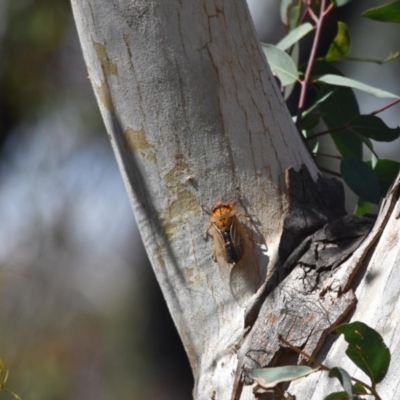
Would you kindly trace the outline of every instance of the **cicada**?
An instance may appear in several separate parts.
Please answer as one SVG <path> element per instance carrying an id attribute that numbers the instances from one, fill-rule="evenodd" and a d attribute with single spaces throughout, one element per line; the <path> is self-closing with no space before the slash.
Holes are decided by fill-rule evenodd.
<path id="1" fill-rule="evenodd" d="M 255 251 L 254 241 L 250 238 L 247 228 L 240 223 L 239 216 L 235 209 L 235 203 L 225 203 L 219 200 L 209 213 L 211 223 L 210 227 L 214 241 L 214 252 L 223 280 L 227 282 L 234 297 L 240 305 L 244 305 L 249 296 L 253 295 L 259 286 L 260 280 L 260 272 L 257 258 Z"/>

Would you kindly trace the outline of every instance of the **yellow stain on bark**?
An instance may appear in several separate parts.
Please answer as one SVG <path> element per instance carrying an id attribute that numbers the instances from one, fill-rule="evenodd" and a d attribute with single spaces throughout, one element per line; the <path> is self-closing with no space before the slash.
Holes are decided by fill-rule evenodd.
<path id="1" fill-rule="evenodd" d="M 155 250 L 156 258 L 157 256 L 157 261 L 158 265 L 162 268 L 165 268 L 166 265 L 164 259 L 163 254 L 165 250 L 165 246 L 161 245 L 159 245 Z"/>
<path id="2" fill-rule="evenodd" d="M 148 143 L 144 129 L 142 128 L 139 130 L 135 130 L 131 128 L 127 128 L 124 132 L 124 136 L 125 142 L 129 149 L 133 152 L 138 151 L 151 150 L 155 147 L 154 146 Z"/>
<path id="3" fill-rule="evenodd" d="M 100 61 L 105 77 L 107 77 L 111 75 L 118 75 L 118 70 L 117 65 L 110 60 L 106 50 L 106 48 L 103 44 L 98 42 L 94 42 L 94 44 L 98 59 Z"/>
<path id="4" fill-rule="evenodd" d="M 111 92 L 108 84 L 107 79 L 110 75 L 118 76 L 118 69 L 116 64 L 111 61 L 107 53 L 106 48 L 102 43 L 97 42 L 93 42 L 96 53 L 102 69 L 104 74 L 104 83 L 100 86 L 96 86 L 96 91 L 100 100 L 103 105 L 109 112 L 114 112 L 114 107 Z"/>
<path id="5" fill-rule="evenodd" d="M 96 89 L 99 98 L 104 107 L 110 112 L 114 112 L 114 108 L 112 98 L 107 82 L 104 82 L 101 86 L 97 86 Z"/>

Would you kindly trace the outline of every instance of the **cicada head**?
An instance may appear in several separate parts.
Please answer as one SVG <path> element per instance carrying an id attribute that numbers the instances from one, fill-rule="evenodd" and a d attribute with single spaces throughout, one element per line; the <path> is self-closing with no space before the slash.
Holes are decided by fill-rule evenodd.
<path id="1" fill-rule="evenodd" d="M 229 203 L 225 203 L 219 200 L 212 209 L 210 213 L 210 219 L 213 225 L 221 232 L 230 231 L 236 213 L 235 208 L 235 202 Z"/>

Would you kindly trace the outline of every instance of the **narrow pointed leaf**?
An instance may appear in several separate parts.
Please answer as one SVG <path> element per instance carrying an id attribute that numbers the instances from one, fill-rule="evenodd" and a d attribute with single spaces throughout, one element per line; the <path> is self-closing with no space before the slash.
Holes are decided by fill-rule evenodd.
<path id="1" fill-rule="evenodd" d="M 317 100 L 312 106 L 303 112 L 302 117 L 304 119 L 313 111 L 317 108 L 319 104 L 323 103 L 326 99 L 334 93 L 334 91 L 329 91 L 329 92 L 318 99 Z"/>
<path id="2" fill-rule="evenodd" d="M 291 31 L 283 38 L 282 38 L 276 46 L 277 47 L 281 50 L 284 51 L 288 49 L 296 43 L 303 37 L 313 30 L 314 29 L 312 25 L 311 24 L 307 22 L 299 26 Z"/>
<path id="3" fill-rule="evenodd" d="M 290 55 L 296 66 L 297 71 L 298 70 L 300 54 L 300 48 L 299 43 L 295 43 L 291 49 Z M 286 100 L 289 98 L 295 87 L 297 82 L 295 82 L 291 84 L 284 87 L 284 99 Z"/>
<path id="4" fill-rule="evenodd" d="M 384 22 L 400 23 L 400 1 L 398 0 L 397 1 L 374 8 L 368 10 L 363 13 L 362 12 L 362 16 L 368 18 Z"/>
<path id="5" fill-rule="evenodd" d="M 347 26 L 343 22 L 339 21 L 338 24 L 338 30 L 336 35 L 325 57 L 325 61 L 331 61 L 338 60 L 349 53 L 351 44 L 349 32 Z"/>
<path id="6" fill-rule="evenodd" d="M 347 371 L 342 368 L 338 367 L 333 367 L 335 368 L 330 369 L 328 376 L 331 378 L 337 378 L 341 384 L 343 388 L 350 398 L 354 398 L 357 394 L 353 387 L 350 375 L 347 372 Z"/>
<path id="7" fill-rule="evenodd" d="M 310 151 L 315 154 L 316 153 L 318 152 L 319 148 L 319 143 L 318 139 L 314 138 L 316 139 L 310 139 L 306 140 L 306 144 Z M 314 134 L 314 132 L 312 131 L 303 130 L 302 133 L 303 135 L 306 139 L 310 136 Z"/>
<path id="8" fill-rule="evenodd" d="M 281 82 L 282 86 L 286 86 L 295 82 L 298 80 L 298 71 L 296 66 L 292 58 L 285 52 L 279 49 L 275 46 L 268 44 L 262 44 L 262 48 L 273 73 L 273 74 L 277 76 Z"/>
<path id="9" fill-rule="evenodd" d="M 354 215 L 358 216 L 362 216 L 369 213 L 370 211 L 371 203 L 361 198 L 359 198 L 359 199 L 356 206 L 354 211 Z"/>
<path id="10" fill-rule="evenodd" d="M 281 20 L 285 26 L 288 26 L 289 24 L 289 15 L 291 7 L 293 7 L 293 0 L 282 0 L 281 3 L 280 8 L 280 12 Z"/>
<path id="11" fill-rule="evenodd" d="M 282 0 L 281 2 L 280 13 L 281 19 L 283 23 L 286 27 L 293 28 L 297 25 L 300 17 L 301 7 L 301 3 L 300 6 L 298 0 Z"/>
<path id="12" fill-rule="evenodd" d="M 352 157 L 342 160 L 340 167 L 341 174 L 346 183 L 353 192 L 364 199 L 374 204 L 378 204 L 381 197 L 379 183 L 372 169 L 368 165 L 358 158 Z"/>
<path id="13" fill-rule="evenodd" d="M 388 62 L 395 60 L 400 57 L 400 52 L 398 51 L 394 51 L 396 52 L 390 52 L 390 54 L 383 60 L 382 61 L 383 63 Z"/>
<path id="14" fill-rule="evenodd" d="M 349 3 L 352 0 L 336 0 L 335 2 L 337 7 L 340 7 L 345 5 Z"/>
<path id="15" fill-rule="evenodd" d="M 284 367 L 275 367 L 258 369 L 250 370 L 246 370 L 247 375 L 252 379 L 256 380 L 259 385 L 266 389 L 273 388 L 278 384 L 282 382 L 287 382 L 304 377 L 316 371 L 316 369 L 313 369 L 307 366 L 286 366 Z"/>
<path id="16" fill-rule="evenodd" d="M 317 77 L 317 81 L 326 83 L 332 85 L 348 87 L 360 90 L 379 98 L 393 98 L 397 99 L 399 96 L 389 92 L 382 90 L 352 79 L 346 77 L 330 74 Z"/>
<path id="17" fill-rule="evenodd" d="M 373 329 L 361 322 L 352 322 L 354 323 L 345 324 L 338 326 L 335 331 L 344 335 L 345 341 L 349 344 L 345 354 L 352 360 L 355 365 L 368 375 L 374 385 L 382 381 L 388 370 L 390 363 L 390 351 L 383 341 L 381 335 Z"/>

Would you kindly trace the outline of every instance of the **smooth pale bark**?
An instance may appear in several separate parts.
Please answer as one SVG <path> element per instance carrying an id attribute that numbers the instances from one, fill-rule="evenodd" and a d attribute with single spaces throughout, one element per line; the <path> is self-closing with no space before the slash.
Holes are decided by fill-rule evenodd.
<path id="1" fill-rule="evenodd" d="M 284 177 L 285 170 L 290 167 L 297 171 L 304 164 L 313 178 L 317 179 L 317 169 L 296 130 L 260 49 L 246 4 L 242 1 L 187 0 L 183 1 L 71 0 L 87 67 L 109 136 L 122 172 L 143 240 L 169 308 L 187 352 L 196 381 L 194 397 L 198 399 L 230 399 L 237 363 L 236 349 L 244 334 L 244 308 L 235 301 L 227 284 L 222 280 L 212 256 L 212 241 L 202 239 L 210 221 L 202 208 L 210 209 L 217 200 L 237 201 L 239 210 L 252 215 L 255 222 L 247 225 L 267 245 L 267 253 L 258 252 L 258 261 L 264 277 L 272 272 L 278 260 L 278 248 L 288 207 Z"/>

